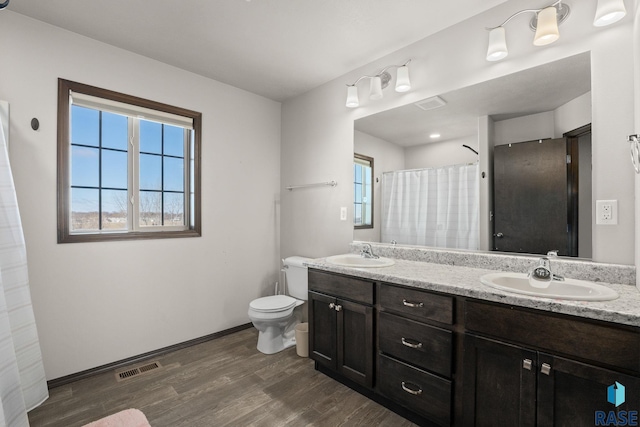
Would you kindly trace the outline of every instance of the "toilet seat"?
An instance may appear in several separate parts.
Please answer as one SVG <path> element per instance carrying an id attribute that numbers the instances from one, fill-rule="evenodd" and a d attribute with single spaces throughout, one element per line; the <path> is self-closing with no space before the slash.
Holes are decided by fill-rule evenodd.
<path id="1" fill-rule="evenodd" d="M 286 295 L 276 295 L 259 298 L 250 302 L 250 309 L 256 312 L 269 313 L 285 311 L 297 305 L 298 301 L 296 299 Z"/>

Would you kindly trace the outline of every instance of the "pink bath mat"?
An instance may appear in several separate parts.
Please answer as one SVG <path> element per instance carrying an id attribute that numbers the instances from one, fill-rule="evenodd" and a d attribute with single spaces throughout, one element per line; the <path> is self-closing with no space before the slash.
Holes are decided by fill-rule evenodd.
<path id="1" fill-rule="evenodd" d="M 128 409 L 82 426 L 85 427 L 151 427 L 143 413 L 137 409 Z"/>

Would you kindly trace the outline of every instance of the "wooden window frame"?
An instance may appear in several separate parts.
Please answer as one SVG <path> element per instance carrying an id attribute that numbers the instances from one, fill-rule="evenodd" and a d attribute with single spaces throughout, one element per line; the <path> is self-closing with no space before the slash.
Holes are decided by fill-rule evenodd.
<path id="1" fill-rule="evenodd" d="M 369 162 L 371 170 L 371 224 L 357 225 L 354 224 L 354 230 L 365 229 L 370 229 L 374 228 L 374 192 L 375 194 L 374 187 L 374 158 L 372 157 L 356 153 L 354 153 L 354 158 L 360 159 Z"/>
<path id="2" fill-rule="evenodd" d="M 154 239 L 192 237 L 201 237 L 201 140 L 202 114 L 198 112 L 153 101 L 109 90 L 58 78 L 58 102 L 57 163 L 57 227 L 58 243 L 96 242 L 104 241 Z M 194 188 L 188 190 L 193 192 L 194 196 L 193 216 L 195 221 L 184 230 L 168 230 L 89 232 L 71 233 L 71 168 L 70 150 L 71 144 L 70 114 L 71 106 L 70 96 L 71 92 L 80 93 L 135 106 L 186 117 L 193 119 L 194 143 L 193 162 Z M 184 217 L 190 223 L 190 218 Z"/>

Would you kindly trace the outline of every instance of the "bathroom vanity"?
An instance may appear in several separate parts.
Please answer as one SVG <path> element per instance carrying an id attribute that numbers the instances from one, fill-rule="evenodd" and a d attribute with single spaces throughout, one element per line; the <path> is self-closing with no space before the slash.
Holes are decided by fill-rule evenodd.
<path id="1" fill-rule="evenodd" d="M 537 426 L 570 425 L 594 425 L 595 411 L 640 411 L 640 292 L 630 284 L 606 284 L 621 294 L 617 300 L 597 302 L 552 300 L 509 293 L 481 285 L 479 278 L 491 269 L 396 259 L 394 266 L 382 268 L 355 268 L 332 265 L 322 260 L 314 260 L 309 266 L 309 328 L 310 356 L 316 363 L 316 368 L 421 425 L 489 426 L 504 425 Z M 616 406 L 608 402 L 608 388 L 616 384 L 625 386 L 626 402 Z M 625 280 L 624 274 L 610 276 L 598 266 L 591 274 Z M 534 257 L 509 264 L 533 262 Z"/>

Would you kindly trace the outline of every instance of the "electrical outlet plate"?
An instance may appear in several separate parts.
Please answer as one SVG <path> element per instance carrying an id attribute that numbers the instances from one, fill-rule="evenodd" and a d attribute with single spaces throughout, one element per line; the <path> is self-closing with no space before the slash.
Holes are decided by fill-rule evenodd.
<path id="1" fill-rule="evenodd" d="M 347 208 L 345 207 L 341 207 L 340 212 L 340 220 L 342 221 L 346 221 L 347 219 Z"/>
<path id="2" fill-rule="evenodd" d="M 618 225 L 618 200 L 596 200 L 596 225 Z"/>

